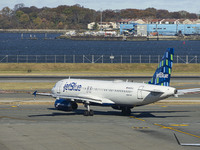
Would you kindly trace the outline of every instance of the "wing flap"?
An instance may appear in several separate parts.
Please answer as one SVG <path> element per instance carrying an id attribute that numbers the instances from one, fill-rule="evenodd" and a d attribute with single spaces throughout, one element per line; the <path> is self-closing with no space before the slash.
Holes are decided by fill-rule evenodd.
<path id="1" fill-rule="evenodd" d="M 104 104 L 111 104 L 109 105 L 115 104 L 114 102 L 108 99 L 94 96 L 90 95 L 83 95 L 73 96 L 69 96 L 61 95 L 63 96 L 59 96 L 59 98 L 68 99 L 70 99 L 74 101 L 83 102 L 91 103 Z"/>
<path id="2" fill-rule="evenodd" d="M 37 93 L 37 91 L 36 91 L 31 95 L 37 96 L 35 95 L 47 96 L 51 96 L 56 98 L 69 99 L 72 101 L 83 102 L 91 103 L 102 104 L 111 105 L 115 104 L 114 102 L 106 98 L 98 97 L 91 95 L 81 95 L 75 96 L 59 95 L 55 95 L 51 93 Z"/>

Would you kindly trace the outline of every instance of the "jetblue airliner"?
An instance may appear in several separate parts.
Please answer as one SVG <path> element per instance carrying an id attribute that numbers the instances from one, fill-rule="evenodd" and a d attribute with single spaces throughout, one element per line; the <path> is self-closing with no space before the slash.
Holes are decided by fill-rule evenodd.
<path id="1" fill-rule="evenodd" d="M 182 95 L 186 93 L 199 92 L 200 88 L 179 90 L 173 87 L 170 87 L 170 80 L 172 69 L 173 60 L 174 54 L 174 48 L 168 48 L 164 54 L 151 80 L 147 83 L 141 83 L 127 82 L 119 80 L 113 81 L 94 80 L 78 79 L 65 79 L 57 82 L 53 88 L 51 93 L 37 93 L 37 90 L 32 94 L 35 95 L 51 96 L 56 99 L 55 103 L 55 107 L 59 110 L 66 111 L 75 111 L 78 107 L 77 103 L 83 103 L 86 109 L 84 112 L 84 116 L 94 116 L 94 111 L 90 107 L 91 105 L 108 106 L 112 107 L 114 109 L 121 110 L 123 115 L 131 115 L 131 109 L 135 107 L 145 105 L 173 96 L 177 97 L 178 95 Z"/>

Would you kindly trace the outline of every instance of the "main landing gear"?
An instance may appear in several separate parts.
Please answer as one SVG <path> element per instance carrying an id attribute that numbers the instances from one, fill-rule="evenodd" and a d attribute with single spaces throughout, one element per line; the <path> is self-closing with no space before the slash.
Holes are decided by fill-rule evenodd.
<path id="1" fill-rule="evenodd" d="M 89 104 L 87 103 L 86 104 L 85 102 L 84 107 L 88 109 L 84 111 L 84 116 L 93 116 L 94 114 L 93 110 L 91 110 Z"/>
<path id="2" fill-rule="evenodd" d="M 122 112 L 121 112 L 123 116 L 130 116 L 131 114 L 131 108 L 129 107 L 123 107 L 122 110 Z"/>

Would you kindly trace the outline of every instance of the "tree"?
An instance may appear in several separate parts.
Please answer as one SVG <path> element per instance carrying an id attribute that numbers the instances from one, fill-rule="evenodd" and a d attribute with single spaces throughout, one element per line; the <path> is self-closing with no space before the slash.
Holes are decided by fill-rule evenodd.
<path id="1" fill-rule="evenodd" d="M 156 16 L 157 10 L 154 8 L 148 8 L 142 11 L 142 17 L 145 18 L 156 18 Z"/>
<path id="2" fill-rule="evenodd" d="M 20 23 L 24 24 L 24 26 L 27 25 L 27 24 L 29 21 L 30 20 L 28 15 L 26 14 L 22 14 L 19 19 Z"/>
<path id="3" fill-rule="evenodd" d="M 42 23 L 42 19 L 39 17 L 37 17 L 37 18 L 33 20 L 33 22 L 36 27 L 40 27 Z"/>
<path id="4" fill-rule="evenodd" d="M 59 6 L 55 8 L 47 8 L 49 7 L 38 8 L 34 6 L 29 7 L 25 7 L 23 3 L 19 3 L 21 4 L 16 4 L 13 10 L 8 7 L 3 8 L 0 12 L 0 27 L 3 28 L 47 28 L 45 29 L 52 28 L 57 28 L 80 29 L 86 29 L 88 23 L 95 22 L 100 22 L 100 11 L 96 11 L 92 9 L 85 8 L 77 4 L 78 5 L 69 6 L 65 5 Z M 171 18 L 180 19 L 182 18 L 193 19 L 197 18 L 196 14 L 189 13 L 186 11 L 174 12 L 170 12 L 167 10 L 158 10 L 154 8 L 148 8 L 143 10 L 137 9 L 133 9 L 111 10 L 104 10 L 102 13 L 103 21 L 110 22 L 112 21 L 115 22 L 119 21 L 121 19 L 139 19 L 137 18 L 144 19 L 164 19 Z"/>
<path id="5" fill-rule="evenodd" d="M 20 9 L 26 6 L 22 3 L 18 3 L 20 4 L 16 4 L 14 7 L 13 11 L 15 12 Z"/>
<path id="6" fill-rule="evenodd" d="M 8 7 L 4 7 L 1 12 L 2 15 L 8 17 L 10 17 L 12 13 L 12 10 Z"/>
<path id="7" fill-rule="evenodd" d="M 64 27 L 63 23 L 61 22 L 59 22 L 57 26 L 58 29 L 63 29 Z"/>
<path id="8" fill-rule="evenodd" d="M 169 16 L 169 11 L 167 10 L 158 10 L 156 16 L 157 19 L 165 19 L 169 18 L 170 14 Z"/>
<path id="9" fill-rule="evenodd" d="M 15 15 L 18 19 L 25 13 L 23 11 L 17 10 L 19 11 L 16 11 Z"/>
<path id="10" fill-rule="evenodd" d="M 181 16 L 179 12 L 174 12 L 170 13 L 171 18 L 170 16 L 170 18 L 179 19 L 181 18 Z"/>

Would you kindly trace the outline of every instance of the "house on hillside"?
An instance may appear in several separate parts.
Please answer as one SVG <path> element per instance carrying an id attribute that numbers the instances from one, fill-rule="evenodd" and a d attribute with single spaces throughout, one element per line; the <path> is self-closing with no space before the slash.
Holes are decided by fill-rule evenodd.
<path id="1" fill-rule="evenodd" d="M 190 19 L 179 19 L 180 24 L 193 24 L 193 20 L 192 22 Z"/>
<path id="2" fill-rule="evenodd" d="M 147 24 L 161 24 L 161 20 L 163 19 L 149 19 Z"/>
<path id="3" fill-rule="evenodd" d="M 193 24 L 200 24 L 200 19 L 193 19 Z"/>
<path id="4" fill-rule="evenodd" d="M 160 22 L 160 24 L 179 24 L 179 20 L 177 19 L 162 19 Z"/>

